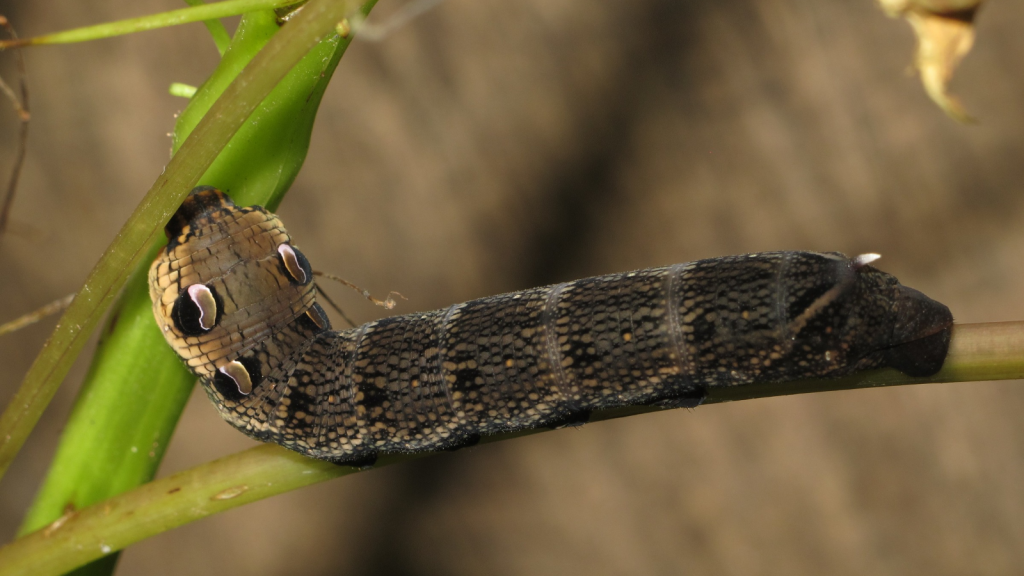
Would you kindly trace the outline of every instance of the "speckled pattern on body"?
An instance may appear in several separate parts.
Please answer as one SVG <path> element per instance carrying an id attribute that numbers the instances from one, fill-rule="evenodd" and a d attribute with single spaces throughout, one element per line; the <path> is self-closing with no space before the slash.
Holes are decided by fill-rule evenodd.
<path id="1" fill-rule="evenodd" d="M 778 252 L 719 258 L 586 279 L 475 300 L 441 310 L 386 318 L 348 331 L 334 332 L 316 301 L 311 270 L 277 218 L 260 207 L 239 208 L 218 190 L 197 187 L 166 228 L 170 243 L 152 265 L 149 277 L 155 316 L 167 340 L 197 376 L 224 418 L 244 433 L 314 457 L 342 463 L 369 464 L 380 454 L 452 449 L 474 443 L 481 435 L 586 422 L 592 412 L 626 405 L 697 406 L 710 388 L 813 377 L 833 377 L 888 365 L 913 375 L 930 375 L 942 367 L 953 321 L 948 309 L 862 261 L 834 253 Z"/>

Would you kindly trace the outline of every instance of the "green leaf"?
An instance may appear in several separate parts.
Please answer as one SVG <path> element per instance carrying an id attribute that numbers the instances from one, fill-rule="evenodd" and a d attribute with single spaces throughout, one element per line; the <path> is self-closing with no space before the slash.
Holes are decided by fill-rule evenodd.
<path id="1" fill-rule="evenodd" d="M 91 274 L 82 291 L 65 314 L 0 421 L 0 472 L 8 465 L 63 378 L 75 356 L 134 266 L 135 273 L 116 316 L 116 326 L 105 336 L 66 431 L 47 482 L 22 531 L 28 531 L 53 521 L 69 509 L 77 509 L 151 478 L 194 380 L 165 344 L 152 319 L 145 282 L 145 270 L 162 241 L 162 227 L 190 189 L 207 173 L 214 179 L 230 173 L 245 177 L 241 185 L 225 179 L 221 185 L 245 192 L 239 202 L 269 202 L 283 194 L 301 165 L 320 96 L 348 42 L 332 38 L 318 43 L 350 9 L 345 3 L 314 0 L 276 34 L 236 35 L 239 51 L 233 58 L 242 64 L 229 72 L 235 80 L 219 78 L 223 95 L 211 94 L 205 104 L 210 113 L 195 123 L 179 123 L 180 149 Z M 261 125 L 277 132 L 279 159 L 263 152 L 260 162 L 278 162 L 262 179 L 216 155 L 230 146 L 233 157 L 249 163 L 244 147 L 266 145 L 252 129 Z M 266 12 L 252 15 L 253 26 L 269 23 Z M 286 123 L 282 118 L 289 114 L 303 116 Z M 254 112 L 261 122 L 245 122 Z M 242 128 L 234 143 L 231 139 Z"/>

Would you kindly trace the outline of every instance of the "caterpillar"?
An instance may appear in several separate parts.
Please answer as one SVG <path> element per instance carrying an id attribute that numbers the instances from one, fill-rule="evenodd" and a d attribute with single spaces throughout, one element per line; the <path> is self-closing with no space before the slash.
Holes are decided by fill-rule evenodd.
<path id="1" fill-rule="evenodd" d="M 771 252 L 719 258 L 591 278 L 469 301 L 440 310 L 386 318 L 346 331 L 333 331 L 317 299 L 311 267 L 275 215 L 258 206 L 239 207 L 216 188 L 195 188 L 164 228 L 169 240 L 148 271 L 155 318 L 167 341 L 196 376 L 224 419 L 249 436 L 339 464 L 369 465 L 381 454 L 457 449 L 490 434 L 586 422 L 592 412 L 630 405 L 672 407 L 697 406 L 711 388 L 817 377 L 837 377 L 868 369 L 892 367 L 912 376 L 928 376 L 941 369 L 951 337 L 952 317 L 949 309 L 870 265 L 872 255 L 850 259 L 838 253 Z"/>

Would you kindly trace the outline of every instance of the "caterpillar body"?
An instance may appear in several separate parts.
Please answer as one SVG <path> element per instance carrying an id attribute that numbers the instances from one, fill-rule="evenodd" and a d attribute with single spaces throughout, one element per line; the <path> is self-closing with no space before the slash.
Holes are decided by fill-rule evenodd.
<path id="1" fill-rule="evenodd" d="M 386 318 L 347 331 L 333 331 L 316 298 L 310 266 L 276 217 L 259 206 L 239 207 L 215 188 L 196 188 L 165 228 L 170 242 L 153 263 L 148 276 L 155 317 L 168 342 L 193 371 L 224 419 L 243 432 L 313 457 L 345 464 L 365 465 L 381 454 L 452 449 L 471 444 L 484 435 L 585 422 L 591 412 L 632 405 L 697 406 L 710 388 L 816 377 L 838 377 L 862 370 L 891 366 L 913 376 L 927 376 L 941 369 L 950 341 L 952 317 L 948 308 L 869 265 L 867 258 L 850 259 L 838 253 L 774 252 L 719 258 L 586 279 L 469 301 L 440 310 Z"/>

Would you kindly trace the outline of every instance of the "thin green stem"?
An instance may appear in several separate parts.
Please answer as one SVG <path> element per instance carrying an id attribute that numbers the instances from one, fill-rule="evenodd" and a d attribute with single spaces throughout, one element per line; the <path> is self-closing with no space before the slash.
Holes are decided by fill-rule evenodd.
<path id="1" fill-rule="evenodd" d="M 230 44 L 231 38 L 222 22 L 216 18 L 203 21 L 212 37 L 220 55 L 223 56 Z M 188 5 L 193 7 L 205 5 L 204 0 L 184 0 Z"/>
<path id="2" fill-rule="evenodd" d="M 270 9 L 296 4 L 296 0 L 226 0 L 218 3 L 199 5 L 161 13 L 85 27 L 29 38 L 23 38 L 0 41 L 0 49 L 34 45 L 63 44 L 95 40 L 188 23 L 214 20 L 257 10 Z M 214 34 L 216 42 L 218 34 Z"/>
<path id="3" fill-rule="evenodd" d="M 0 550 L 0 576 L 23 574 L 45 575 L 59 574 L 135 542 L 209 515 L 277 494 L 359 471 L 353 468 L 305 458 L 275 445 L 263 445 L 150 483 L 132 491 L 63 517 L 46 528 L 13 542 Z M 837 380 L 824 379 L 719 388 L 708 394 L 706 404 L 744 399 L 811 392 L 926 383 L 1024 378 L 1024 321 L 993 324 L 958 325 L 955 329 L 949 354 L 942 370 L 931 378 L 911 378 L 891 369 L 872 371 Z M 629 407 L 595 414 L 593 420 L 617 418 L 657 410 L 651 407 Z M 375 468 L 424 456 L 389 455 L 379 459 Z M 486 437 L 483 442 L 497 441 L 544 431 L 530 430 L 524 432 Z"/>
<path id="4" fill-rule="evenodd" d="M 162 226 L 250 115 L 278 83 L 307 52 L 343 18 L 355 8 L 354 3 L 328 0 L 311 0 L 304 9 L 276 34 L 213 105 L 172 159 L 90 274 L 85 284 L 63 316 L 30 369 L 13 399 L 0 418 L 0 477 L 5 472 L 57 389 L 88 337 L 127 279 L 129 272 L 135 268 L 162 234 Z"/>
<path id="5" fill-rule="evenodd" d="M 264 445 L 146 484 L 132 491 L 61 518 L 49 527 L 9 544 L 0 555 L 0 574 L 57 575 L 121 549 L 132 543 L 205 516 L 279 493 L 351 473 L 354 469 L 309 459 L 274 445 Z"/>

